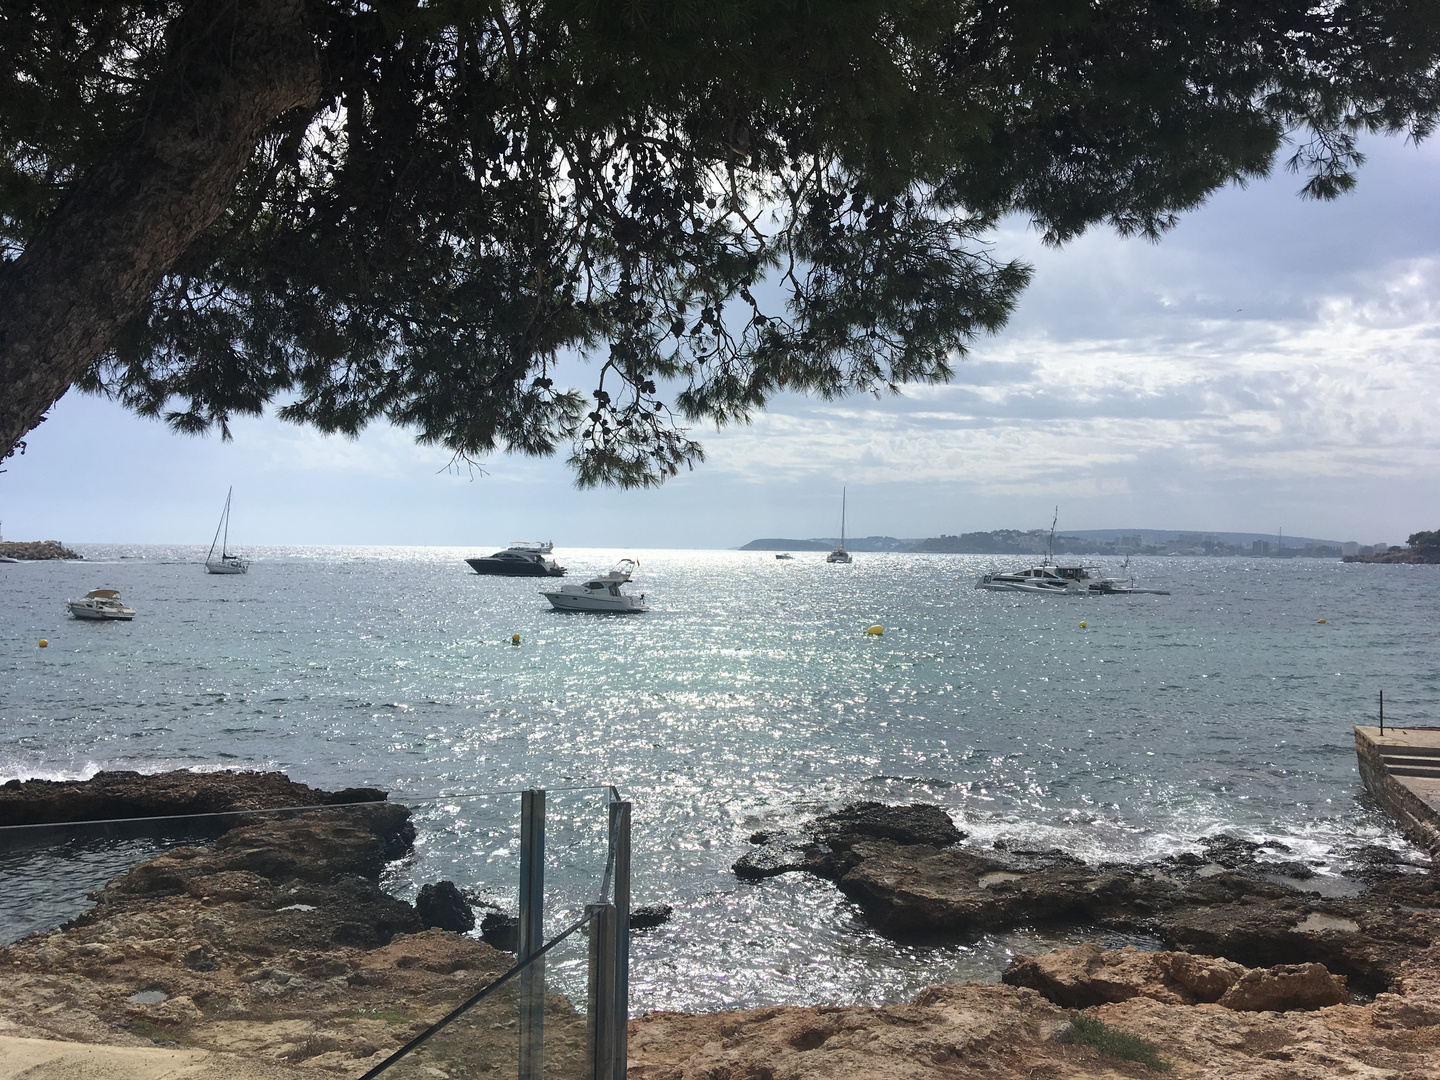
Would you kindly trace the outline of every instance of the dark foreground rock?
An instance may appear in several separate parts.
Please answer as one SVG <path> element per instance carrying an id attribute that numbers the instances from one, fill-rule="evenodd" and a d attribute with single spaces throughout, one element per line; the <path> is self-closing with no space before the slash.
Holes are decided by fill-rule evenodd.
<path id="1" fill-rule="evenodd" d="M 438 883 L 428 884 L 421 888 L 415 902 L 416 913 L 426 927 L 465 933 L 473 929 L 476 921 L 470 904 L 452 881 L 443 881 Z"/>
<path id="2" fill-rule="evenodd" d="M 175 771 L 147 775 L 129 771 L 102 771 L 85 781 L 12 780 L 0 786 L 0 825 L 23 825 L 218 813 L 233 811 L 384 801 L 386 792 L 368 788 L 351 788 L 333 792 L 311 788 L 278 772 L 204 772 Z M 236 823 L 220 823 L 222 830 Z"/>

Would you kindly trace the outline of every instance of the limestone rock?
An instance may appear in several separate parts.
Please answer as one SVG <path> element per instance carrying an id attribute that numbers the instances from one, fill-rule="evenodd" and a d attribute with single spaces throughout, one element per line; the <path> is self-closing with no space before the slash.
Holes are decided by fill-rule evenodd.
<path id="1" fill-rule="evenodd" d="M 1182 952 L 1156 954 L 1159 965 L 1172 981 L 1182 987 L 1198 1002 L 1216 1002 L 1247 972 L 1243 966 L 1228 960 Z"/>
<path id="2" fill-rule="evenodd" d="M 1281 965 L 1262 970 L 1248 971 L 1223 994 L 1218 1003 L 1224 1007 L 1239 1011 L 1287 1011 L 1295 1009 L 1313 1009 L 1345 1003 L 1349 999 L 1345 976 L 1332 975 L 1321 963 L 1292 965 Z"/>

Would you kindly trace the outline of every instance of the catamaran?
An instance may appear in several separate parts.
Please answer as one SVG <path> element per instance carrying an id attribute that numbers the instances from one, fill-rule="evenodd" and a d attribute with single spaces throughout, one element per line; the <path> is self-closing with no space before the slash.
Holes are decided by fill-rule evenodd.
<path id="1" fill-rule="evenodd" d="M 243 574 L 247 572 L 250 561 L 228 551 L 228 525 L 233 487 L 227 491 L 227 498 L 217 530 L 205 562 L 205 569 L 212 574 Z M 215 552 L 218 543 L 221 553 L 217 559 Z"/>

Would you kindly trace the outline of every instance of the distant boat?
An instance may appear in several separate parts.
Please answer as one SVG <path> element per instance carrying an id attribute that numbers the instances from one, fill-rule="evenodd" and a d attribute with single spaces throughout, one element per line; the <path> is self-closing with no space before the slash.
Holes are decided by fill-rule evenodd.
<path id="1" fill-rule="evenodd" d="M 550 557 L 553 551 L 553 542 L 541 542 L 518 541 L 510 544 L 506 549 L 485 557 L 467 558 L 466 562 L 477 574 L 503 576 L 559 577 L 565 575 L 567 570 Z"/>
<path id="2" fill-rule="evenodd" d="M 776 560 L 793 560 L 794 556 L 789 553 L 778 553 L 774 556 Z"/>
<path id="3" fill-rule="evenodd" d="M 840 545 L 826 557 L 827 563 L 849 564 L 853 561 L 851 556 L 845 549 L 846 489 L 842 488 L 842 515 Z"/>
<path id="4" fill-rule="evenodd" d="M 248 571 L 249 562 L 240 556 L 228 552 L 228 525 L 233 487 L 227 491 L 227 498 L 217 530 L 205 562 L 205 569 L 212 574 L 244 574 Z M 215 550 L 218 543 L 221 554 L 216 559 Z"/>
<path id="5" fill-rule="evenodd" d="M 67 600 L 67 608 L 75 618 L 96 621 L 128 621 L 134 618 L 136 612 L 121 601 L 117 591 L 109 589 L 96 589 L 87 593 L 84 598 Z"/>

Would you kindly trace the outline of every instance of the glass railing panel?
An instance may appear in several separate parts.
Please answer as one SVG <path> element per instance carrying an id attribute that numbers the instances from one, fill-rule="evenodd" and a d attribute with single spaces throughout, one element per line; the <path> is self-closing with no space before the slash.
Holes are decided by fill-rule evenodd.
<path id="1" fill-rule="evenodd" d="M 415 903 L 425 887 L 451 881 L 471 908 L 475 923 L 471 933 L 500 948 L 513 952 L 521 855 L 520 848 L 521 798 L 518 792 L 507 792 L 399 800 L 410 809 L 416 833 L 415 846 L 406 856 L 387 867 L 381 883 L 390 893 Z"/>
<path id="2" fill-rule="evenodd" d="M 612 790 L 606 786 L 578 790 L 547 791 L 546 850 L 546 908 L 545 929 L 547 938 L 584 915 L 587 906 L 600 900 L 608 891 L 609 853 L 609 808 Z"/>
<path id="3" fill-rule="evenodd" d="M 590 1034 L 587 1013 L 587 979 L 590 925 L 588 923 L 549 951 L 545 958 L 546 989 L 544 1031 L 544 1080 L 590 1080 Z"/>

